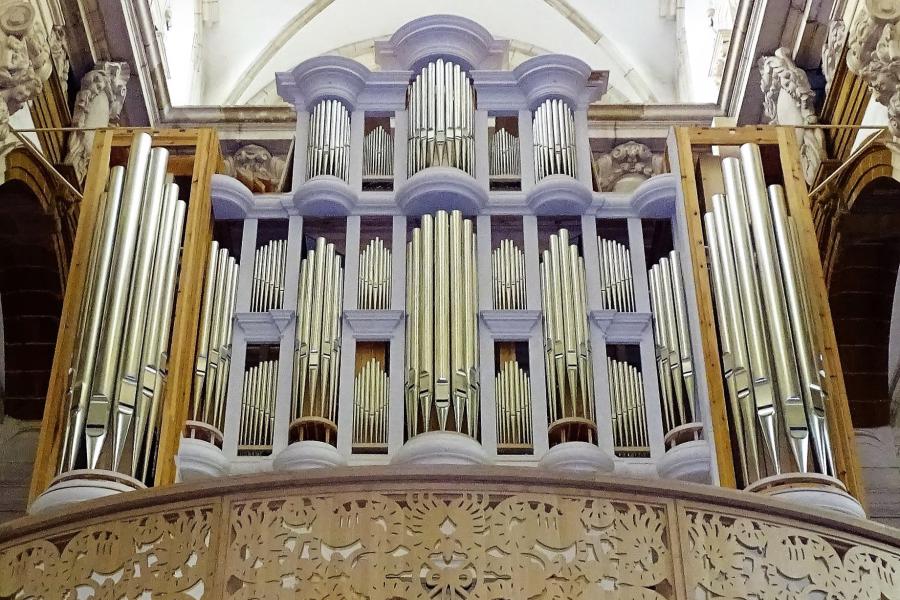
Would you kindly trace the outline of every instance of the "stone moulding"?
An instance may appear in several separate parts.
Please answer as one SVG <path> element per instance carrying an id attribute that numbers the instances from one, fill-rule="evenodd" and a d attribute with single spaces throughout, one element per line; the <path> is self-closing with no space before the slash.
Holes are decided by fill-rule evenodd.
<path id="1" fill-rule="evenodd" d="M 870 600 L 893 598 L 900 571 L 900 539 L 896 530 L 864 521 L 793 506 L 778 500 L 716 487 L 510 467 L 409 465 L 401 467 L 327 468 L 296 473 L 237 476 L 135 492 L 87 502 L 43 517 L 28 517 L 0 525 L 0 597 L 66 598 L 75 589 L 91 597 L 134 598 L 149 593 L 156 597 L 233 598 L 452 598 L 639 598 L 643 599 L 708 598 L 734 599 L 831 597 Z"/>

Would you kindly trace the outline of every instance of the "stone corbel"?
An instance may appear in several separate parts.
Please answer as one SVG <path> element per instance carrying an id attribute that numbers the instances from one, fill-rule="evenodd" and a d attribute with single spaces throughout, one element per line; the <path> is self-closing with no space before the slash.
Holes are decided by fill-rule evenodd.
<path id="1" fill-rule="evenodd" d="M 233 177 L 245 185 L 254 193 L 268 193 L 277 191 L 285 168 L 285 161 L 281 158 L 272 154 L 268 149 L 256 144 L 247 144 L 237 149 L 232 155 L 225 158 L 225 164 L 226 174 Z"/>
<path id="2" fill-rule="evenodd" d="M 890 131 L 894 139 L 893 145 L 895 152 L 900 146 L 900 4 L 893 0 L 866 0 L 864 5 L 860 8 L 851 31 L 847 59 L 847 63 L 849 70 L 866 81 L 875 100 L 888 108 L 889 124 Z"/>
<path id="3" fill-rule="evenodd" d="M 72 120 L 73 127 L 86 128 L 104 127 L 117 121 L 123 107 L 130 75 L 130 66 L 123 62 L 100 62 L 82 78 L 81 88 L 76 97 Z M 72 166 L 79 180 L 83 181 L 86 174 L 94 135 L 94 130 L 74 131 L 69 138 L 67 152 L 64 163 Z"/>
<path id="4" fill-rule="evenodd" d="M 762 57 L 758 64 L 761 76 L 761 88 L 764 94 L 763 105 L 764 113 L 770 124 L 781 125 L 812 125 L 819 122 L 814 108 L 815 94 L 810 85 L 806 73 L 795 65 L 787 48 L 778 48 L 773 56 Z M 811 185 L 815 180 L 825 152 L 824 137 L 820 129 L 797 129 L 797 136 L 800 149 L 800 160 L 806 182 Z"/>
<path id="5" fill-rule="evenodd" d="M 629 192 L 636 188 L 639 184 L 653 176 L 662 172 L 663 158 L 662 153 L 653 153 L 647 145 L 632 141 L 628 141 L 613 148 L 610 152 L 601 154 L 597 158 L 595 162 L 595 176 L 600 191 Z"/>

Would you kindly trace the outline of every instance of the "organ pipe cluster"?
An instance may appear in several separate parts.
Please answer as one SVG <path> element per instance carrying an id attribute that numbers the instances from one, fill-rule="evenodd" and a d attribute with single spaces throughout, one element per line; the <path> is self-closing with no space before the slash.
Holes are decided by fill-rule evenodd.
<path id="1" fill-rule="evenodd" d="M 254 270 L 251 297 L 251 312 L 262 312 L 283 307 L 285 271 L 287 255 L 287 240 L 275 240 L 256 250 L 254 260 Z"/>
<path id="2" fill-rule="evenodd" d="M 278 376 L 278 360 L 271 360 L 262 362 L 244 372 L 243 391 L 241 405 L 241 417 L 239 435 L 239 451 L 271 450 L 274 428 L 274 417 Z"/>
<path id="3" fill-rule="evenodd" d="M 504 310 L 522 310 L 526 308 L 525 274 L 525 264 L 524 253 L 517 247 L 513 240 L 501 240 L 499 247 L 492 252 L 493 287 L 494 293 L 494 308 Z"/>
<path id="4" fill-rule="evenodd" d="M 495 390 L 497 413 L 497 438 L 498 450 L 530 450 L 533 444 L 532 435 L 532 397 L 529 377 L 526 371 L 521 368 L 516 360 L 505 361 L 495 377 Z"/>
<path id="5" fill-rule="evenodd" d="M 144 480 L 148 478 L 154 439 L 165 391 L 169 342 L 186 206 L 178 197 L 178 188 L 166 173 L 169 152 L 163 148 L 151 148 L 151 136 L 138 132 L 132 140 L 127 167 L 111 167 L 105 192 L 101 198 L 91 242 L 91 248 L 67 391 L 69 410 L 59 468 L 60 473 L 84 465 L 87 469 L 109 468 Z"/>
<path id="6" fill-rule="evenodd" d="M 612 428 L 616 453 L 620 455 L 649 455 L 649 445 L 645 402 L 641 372 L 634 366 L 626 362 L 608 358 L 609 388 L 610 392 Z"/>
<path id="7" fill-rule="evenodd" d="M 200 319 L 192 403 L 192 420 L 206 423 L 221 431 L 224 425 L 225 403 L 231 356 L 231 341 L 238 275 L 238 265 L 226 248 L 220 248 L 217 241 L 211 243 L 205 278 Z"/>
<path id="8" fill-rule="evenodd" d="M 467 73 L 454 63 L 438 59 L 423 68 L 410 85 L 407 93 L 408 111 L 408 176 L 412 175 L 425 168 L 435 166 L 446 166 L 458 168 L 474 176 L 474 127 L 475 91 Z"/>
<path id="9" fill-rule="evenodd" d="M 341 258 L 337 253 L 334 245 L 319 236 L 314 247 L 302 261 L 298 293 L 295 356 L 294 365 L 292 441 L 314 440 L 335 444 L 343 296 L 343 271 Z"/>
<path id="10" fill-rule="evenodd" d="M 623 244 L 598 237 L 598 242 L 601 282 L 600 296 L 602 308 L 624 312 L 633 312 L 635 308 L 630 250 Z"/>
<path id="11" fill-rule="evenodd" d="M 810 310 L 804 270 L 792 218 L 788 215 L 783 188 L 777 184 L 766 187 L 758 145 L 746 144 L 740 147 L 740 158 L 724 158 L 722 164 L 726 193 L 712 196 L 712 210 L 703 216 L 709 251 L 724 374 L 731 407 L 742 475 L 746 484 L 765 476 L 785 472 L 835 473 L 829 441 L 825 405 L 827 376 L 823 371 L 818 326 Z"/>
<path id="12" fill-rule="evenodd" d="M 347 109 L 339 100 L 323 100 L 316 105 L 311 113 L 307 152 L 307 179 L 322 175 L 331 175 L 344 180 L 348 180 L 350 151 L 350 117 Z"/>
<path id="13" fill-rule="evenodd" d="M 378 126 L 364 136 L 363 147 L 363 177 L 389 178 L 393 176 L 393 135 L 382 126 Z"/>
<path id="14" fill-rule="evenodd" d="M 355 383 L 353 409 L 353 445 L 355 449 L 377 449 L 386 448 L 388 431 L 388 410 L 390 389 L 389 378 L 382 365 L 376 358 L 370 358 L 356 376 Z"/>
<path id="15" fill-rule="evenodd" d="M 549 175 L 559 174 L 577 177 L 575 132 L 573 112 L 565 101 L 556 99 L 547 99 L 534 111 L 533 125 L 535 173 L 537 182 Z"/>
<path id="16" fill-rule="evenodd" d="M 697 419 L 695 400 L 694 366 L 688 321 L 688 310 L 679 252 L 673 250 L 650 269 L 648 273 L 658 376 L 662 403 L 664 428 L 667 433 L 677 427 L 693 422 Z"/>
<path id="17" fill-rule="evenodd" d="M 391 250 L 385 246 L 384 241 L 377 237 L 368 243 L 364 250 L 360 253 L 359 262 L 358 289 L 358 308 L 369 310 L 385 310 L 390 308 L 391 286 L 392 271 L 391 266 Z"/>
<path id="18" fill-rule="evenodd" d="M 432 430 L 456 431 L 477 439 L 479 411 L 476 246 L 472 220 L 463 219 L 460 211 L 438 211 L 435 216 L 423 215 L 420 226 L 414 229 L 407 250 L 406 398 L 407 435 L 412 436 Z"/>
<path id="19" fill-rule="evenodd" d="M 489 144 L 490 155 L 489 176 L 494 177 L 501 177 L 505 176 L 518 177 L 521 173 L 520 150 L 519 139 L 502 128 L 491 136 Z"/>
<path id="20" fill-rule="evenodd" d="M 548 411 L 551 443 L 574 441 L 594 442 L 596 438 L 593 379 L 585 294 L 585 271 L 583 258 L 579 254 L 577 246 L 569 243 L 569 231 L 561 228 L 558 233 L 551 236 L 549 249 L 543 251 L 540 269 L 543 313 Z"/>

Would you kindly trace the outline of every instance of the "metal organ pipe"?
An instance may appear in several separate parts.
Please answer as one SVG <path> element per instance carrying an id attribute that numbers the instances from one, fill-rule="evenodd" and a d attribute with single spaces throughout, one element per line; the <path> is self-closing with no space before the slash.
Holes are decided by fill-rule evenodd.
<path id="1" fill-rule="evenodd" d="M 353 425 L 353 444 L 355 448 L 381 448 L 387 446 L 389 389 L 389 378 L 380 362 L 374 358 L 370 358 L 355 377 Z"/>
<path id="2" fill-rule="evenodd" d="M 363 142 L 363 177 L 393 177 L 393 135 L 382 126 L 378 126 L 366 135 Z"/>
<path id="3" fill-rule="evenodd" d="M 519 139 L 502 128 L 492 135 L 489 142 L 490 158 L 489 175 L 493 177 L 498 176 L 509 176 L 518 177 L 521 173 L 520 150 Z"/>
<path id="4" fill-rule="evenodd" d="M 577 177 L 574 113 L 564 100 L 556 99 L 547 99 L 535 110 L 533 122 L 535 174 L 537 182 L 549 175 L 559 174 Z"/>
<path id="5" fill-rule="evenodd" d="M 359 264 L 358 289 L 358 308 L 366 310 L 387 310 L 390 306 L 391 284 L 392 273 L 391 268 L 391 250 L 385 246 L 384 241 L 377 237 L 368 243 L 364 250 L 360 253 Z"/>
<path id="6" fill-rule="evenodd" d="M 338 100 L 322 100 L 314 108 L 311 114 L 307 149 L 307 179 L 322 175 L 334 176 L 347 181 L 349 176 L 350 116 L 346 107 Z"/>
<path id="7" fill-rule="evenodd" d="M 545 347 L 548 413 L 551 444 L 569 441 L 583 441 L 594 442 L 596 438 L 593 379 L 586 307 L 584 262 L 575 244 L 570 245 L 568 230 L 563 229 L 550 237 L 550 248 L 543 251 L 540 267 Z"/>
<path id="8" fill-rule="evenodd" d="M 283 308 L 285 267 L 287 255 L 287 240 L 274 240 L 256 250 L 254 258 L 254 271 L 251 295 L 251 312 L 265 312 L 269 310 Z"/>
<path id="9" fill-rule="evenodd" d="M 508 239 L 500 241 L 500 246 L 492 252 L 492 261 L 494 300 L 494 308 L 504 310 L 524 310 L 526 306 L 525 277 L 525 264 L 524 253 L 517 247 L 513 241 Z"/>
<path id="10" fill-rule="evenodd" d="M 649 443 L 645 403 L 641 373 L 637 368 L 626 362 L 608 358 L 607 363 L 609 375 L 609 384 L 611 404 L 611 415 L 614 444 L 617 454 L 632 456 L 645 456 L 649 454 Z"/>
<path id="11" fill-rule="evenodd" d="M 605 309 L 623 312 L 633 312 L 635 309 L 630 250 L 623 244 L 598 237 L 598 246 L 601 269 L 601 304 Z"/>
<path id="12" fill-rule="evenodd" d="M 474 176 L 474 127 L 475 91 L 467 73 L 454 63 L 438 59 L 424 67 L 409 86 L 407 94 L 408 118 L 408 176 L 412 175 L 425 168 L 435 166 L 446 166 L 458 168 Z"/>
<path id="13" fill-rule="evenodd" d="M 497 407 L 497 436 L 498 450 L 530 450 L 533 444 L 532 435 L 532 427 L 531 404 L 532 397 L 529 377 L 526 371 L 520 367 L 517 361 L 510 360 L 503 363 L 495 378 L 495 391 Z"/>
<path id="14" fill-rule="evenodd" d="M 425 214 L 407 246 L 406 404 L 407 436 L 412 437 L 420 433 L 436 430 L 456 431 L 478 439 L 479 423 L 479 397 L 478 370 L 476 245 L 472 221 L 462 218 L 460 211 L 439 211 L 433 216 Z"/>
<path id="15" fill-rule="evenodd" d="M 239 451 L 251 452 L 256 451 L 267 451 L 271 449 L 274 430 L 274 413 L 279 364 L 278 360 L 269 360 L 261 362 L 257 365 L 245 371 L 243 385 L 243 392 L 241 402 L 241 415 L 238 446 Z"/>

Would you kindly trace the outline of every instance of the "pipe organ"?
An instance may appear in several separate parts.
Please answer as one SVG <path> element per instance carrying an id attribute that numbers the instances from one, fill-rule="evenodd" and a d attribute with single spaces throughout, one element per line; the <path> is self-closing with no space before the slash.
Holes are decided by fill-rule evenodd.
<path id="1" fill-rule="evenodd" d="M 338 100 L 322 100 L 313 109 L 310 118 L 309 137 L 307 149 L 307 179 L 322 175 L 330 175 L 346 181 L 349 175 L 350 145 L 350 115 L 346 106 Z"/>
<path id="2" fill-rule="evenodd" d="M 290 437 L 301 440 L 315 440 L 333 444 L 335 440 L 342 322 L 341 316 L 343 301 L 343 274 L 342 261 L 334 246 L 323 237 L 317 237 L 314 249 L 309 251 L 301 264 L 297 310 L 293 395 L 292 422 L 290 428 Z"/>
<path id="3" fill-rule="evenodd" d="M 253 453 L 266 452 L 271 449 L 274 429 L 274 413 L 278 375 L 278 360 L 266 360 L 247 370 L 244 375 L 242 392 L 238 451 L 242 453 Z"/>
<path id="4" fill-rule="evenodd" d="M 389 392 L 390 388 L 390 380 L 381 363 L 376 358 L 370 358 L 358 373 L 355 378 L 353 408 L 353 448 L 357 451 L 375 451 L 387 449 Z"/>
<path id="5" fill-rule="evenodd" d="M 369 242 L 359 256 L 358 304 L 360 309 L 373 310 L 389 309 L 390 304 L 392 274 L 391 263 L 391 250 L 385 246 L 384 241 L 379 238 L 375 238 Z"/>
<path id="6" fill-rule="evenodd" d="M 626 362 L 608 358 L 609 388 L 610 392 L 612 428 L 617 455 L 649 455 L 649 441 L 643 383 L 641 373 L 637 368 Z"/>
<path id="7" fill-rule="evenodd" d="M 679 252 L 673 250 L 649 270 L 648 275 L 653 320 L 654 340 L 656 348 L 656 358 L 663 406 L 664 426 L 666 432 L 695 421 L 697 417 L 695 401 L 693 360 L 688 322 L 686 299 Z"/>
<path id="8" fill-rule="evenodd" d="M 464 219 L 460 211 L 439 211 L 434 215 L 422 215 L 420 226 L 414 229 L 407 247 L 406 404 L 407 437 L 430 431 L 455 431 L 478 439 L 479 433 L 478 307 L 477 279 L 475 258 L 477 250 L 472 220 Z"/>
<path id="9" fill-rule="evenodd" d="M 630 250 L 623 244 L 598 237 L 598 246 L 600 262 L 601 283 L 600 294 L 602 304 L 606 309 L 624 312 L 634 312 L 635 304 L 632 275 Z"/>
<path id="10" fill-rule="evenodd" d="M 740 473 L 746 483 L 784 472 L 834 474 L 826 413 L 827 375 L 822 370 L 822 347 L 813 334 L 817 329 L 805 299 L 806 274 L 799 266 L 799 252 L 782 185 L 766 187 L 759 147 L 753 144 L 741 145 L 739 158 L 729 157 L 721 160 L 726 193 L 713 195 L 711 210 L 704 215 L 724 375 L 736 431 Z"/>
<path id="11" fill-rule="evenodd" d="M 533 448 L 532 417 L 532 403 L 531 386 L 528 374 L 515 360 L 509 360 L 504 362 L 495 377 L 495 390 L 497 409 L 497 436 L 498 452 L 509 453 L 520 451 L 529 451 Z"/>
<path id="12" fill-rule="evenodd" d="M 469 75 L 457 64 L 440 58 L 424 67 L 409 86 L 407 96 L 408 122 L 408 175 L 411 176 L 423 169 L 434 166 L 455 167 L 471 175 L 475 173 L 474 132 L 475 93 Z"/>
<path id="13" fill-rule="evenodd" d="M 393 135 L 382 126 L 377 126 L 365 136 L 363 144 L 363 177 L 373 177 L 380 178 L 393 176 L 394 164 Z"/>
<path id="14" fill-rule="evenodd" d="M 285 266 L 286 262 L 287 244 L 286 240 L 274 240 L 257 250 L 254 257 L 253 285 L 251 295 L 251 310 L 255 312 L 263 312 L 273 309 L 283 309 Z"/>
<path id="15" fill-rule="evenodd" d="M 597 431 L 595 417 L 593 371 L 586 308 L 584 259 L 579 255 L 578 246 L 569 243 L 569 231 L 561 228 L 558 233 L 550 236 L 550 248 L 543 251 L 540 268 L 544 334 L 545 371 L 551 444 L 572 441 L 595 442 Z"/>
<path id="16" fill-rule="evenodd" d="M 511 134 L 505 129 L 501 128 L 491 136 L 489 148 L 490 152 L 490 168 L 489 173 L 491 177 L 500 177 L 505 176 L 518 177 L 521 173 L 521 164 L 519 138 Z"/>
<path id="17" fill-rule="evenodd" d="M 576 147 L 574 121 L 574 113 L 565 100 L 547 99 L 535 110 L 533 124 L 535 173 L 537 182 L 549 175 L 563 174 L 573 177 L 577 177 Z"/>
<path id="18" fill-rule="evenodd" d="M 493 299 L 494 308 L 505 310 L 518 310 L 525 309 L 526 302 L 525 283 L 525 262 L 524 255 L 512 240 L 502 240 L 498 248 L 493 251 L 491 256 L 492 262 L 494 301 Z"/>

